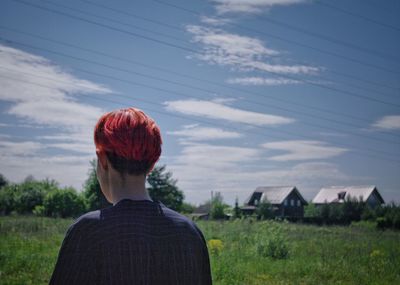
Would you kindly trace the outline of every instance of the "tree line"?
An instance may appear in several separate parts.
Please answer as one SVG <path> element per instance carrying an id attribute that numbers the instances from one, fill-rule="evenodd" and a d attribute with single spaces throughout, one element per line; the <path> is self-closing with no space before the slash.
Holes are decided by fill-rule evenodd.
<path id="1" fill-rule="evenodd" d="M 62 187 L 54 180 L 45 179 L 41 180 L 34 179 L 33 176 L 28 176 L 22 183 L 9 183 L 5 177 L 0 174 L 0 214 L 5 215 L 14 214 L 34 214 L 39 216 L 58 217 L 76 217 L 86 212 L 101 209 L 110 206 L 101 191 L 99 183 L 96 176 L 96 161 L 92 161 L 88 177 L 83 186 L 83 191 L 79 192 L 75 189 L 71 187 Z M 171 209 L 178 211 L 184 211 L 191 205 L 184 204 L 184 194 L 176 185 L 176 180 L 172 178 L 172 173 L 166 170 L 166 165 L 162 166 L 156 166 L 147 178 L 147 189 L 150 195 L 153 200 L 158 200 Z"/>
<path id="2" fill-rule="evenodd" d="M 382 229 L 400 229 L 400 206 L 393 203 L 386 205 L 378 205 L 372 207 L 362 200 L 354 197 L 349 197 L 342 203 L 337 203 L 317 205 L 310 203 L 304 207 L 304 217 L 283 217 L 291 221 L 321 225 L 348 225 L 353 222 L 366 221 L 375 223 L 377 228 Z M 255 217 L 258 219 L 276 219 L 272 206 L 266 199 L 257 205 L 255 212 Z"/>

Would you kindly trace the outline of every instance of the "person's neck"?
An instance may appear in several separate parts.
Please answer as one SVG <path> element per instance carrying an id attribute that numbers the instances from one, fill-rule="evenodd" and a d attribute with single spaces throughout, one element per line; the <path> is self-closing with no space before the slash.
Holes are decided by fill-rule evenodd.
<path id="1" fill-rule="evenodd" d="M 113 205 L 124 199 L 137 200 L 147 200 L 151 201 L 152 200 L 148 193 L 148 192 L 145 186 L 145 182 L 146 180 L 144 175 L 139 176 L 133 175 L 125 175 L 123 179 L 120 176 L 112 180 L 110 184 L 110 191 L 112 195 Z"/>

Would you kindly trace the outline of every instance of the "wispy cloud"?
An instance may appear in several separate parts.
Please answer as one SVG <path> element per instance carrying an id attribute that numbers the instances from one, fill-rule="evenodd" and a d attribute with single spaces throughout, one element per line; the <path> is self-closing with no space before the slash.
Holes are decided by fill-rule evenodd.
<path id="1" fill-rule="evenodd" d="M 351 180 L 349 176 L 342 172 L 335 164 L 323 162 L 309 162 L 286 166 L 275 166 L 273 161 L 268 161 L 265 157 L 266 150 L 262 148 L 243 147 L 220 145 L 214 145 L 203 143 L 195 143 L 191 144 L 184 144 L 181 153 L 174 158 L 168 166 L 178 180 L 178 186 L 183 189 L 188 200 L 200 202 L 205 200 L 212 191 L 220 191 L 228 203 L 232 203 L 237 195 L 241 203 L 257 186 L 266 185 L 295 185 L 301 188 L 302 193 L 313 194 L 323 185 L 331 183 L 333 184 Z"/>
<path id="2" fill-rule="evenodd" d="M 202 54 L 194 54 L 193 57 L 211 64 L 217 64 L 223 66 L 229 66 L 237 69 L 250 71 L 255 70 L 283 74 L 314 74 L 318 72 L 320 68 L 303 65 L 290 65 L 272 64 L 265 62 L 266 59 L 280 55 L 279 51 L 266 47 L 260 39 L 229 33 L 217 28 L 209 28 L 196 25 L 186 25 L 187 31 L 193 35 L 193 42 L 199 43 L 203 45 Z"/>
<path id="3" fill-rule="evenodd" d="M 225 25 L 232 22 L 231 21 L 231 20 L 226 18 L 216 17 L 201 16 L 200 19 L 201 22 L 208 25 L 215 26 L 220 26 Z"/>
<path id="4" fill-rule="evenodd" d="M 32 124 L 40 124 L 55 127 L 55 126 L 62 127 L 64 131 L 75 131 L 78 129 L 92 127 L 94 122 L 102 112 L 101 109 L 77 102 L 75 98 L 71 97 L 81 94 L 94 93 L 104 94 L 111 93 L 109 89 L 100 85 L 84 80 L 79 79 L 63 70 L 46 59 L 20 50 L 2 45 L 0 45 L 0 83 L 2 87 L 0 94 L 0 100 L 12 102 L 12 106 L 7 111 L 8 114 L 14 115 Z"/>
<path id="5" fill-rule="evenodd" d="M 104 111 L 101 109 L 82 102 L 79 97 L 83 94 L 109 94 L 113 92 L 108 88 L 99 84 L 78 78 L 45 58 L 17 49 L 0 44 L 0 100 L 9 102 L 9 106 L 4 112 L 8 115 L 14 116 L 16 128 L 34 128 L 41 127 L 43 132 L 47 136 L 27 137 L 24 142 L 24 130 L 18 138 L 18 142 L 11 136 L 1 143 L 0 147 L 2 172 L 11 179 L 20 179 L 29 174 L 33 174 L 39 178 L 49 177 L 58 179 L 63 183 L 80 187 L 85 178 L 89 160 L 93 157 L 94 149 L 92 141 L 92 133 L 95 122 Z M 79 171 L 66 170 L 66 164 L 75 168 L 74 162 Z M 49 148 L 59 149 L 51 154 L 46 150 Z M 84 155 L 77 156 L 75 152 L 79 152 Z"/>
<path id="6" fill-rule="evenodd" d="M 285 117 L 255 112 L 239 109 L 209 101 L 193 100 L 178 100 L 176 101 L 168 101 L 164 103 L 168 111 L 177 112 L 188 115 L 199 116 L 208 118 L 228 121 L 232 122 L 249 124 L 257 126 L 262 126 L 286 124 L 293 123 L 293 119 Z"/>
<path id="7" fill-rule="evenodd" d="M 300 84 L 301 82 L 297 80 L 288 79 L 282 78 L 274 78 L 254 77 L 242 77 L 240 78 L 231 78 L 226 80 L 226 82 L 230 84 L 249 85 L 257 85 L 274 86 L 283 85 L 296 84 Z"/>
<path id="8" fill-rule="evenodd" d="M 207 127 L 202 127 L 198 125 L 185 125 L 182 130 L 176 131 L 170 131 L 166 134 L 182 137 L 186 140 L 193 141 L 204 141 L 224 139 L 230 139 L 239 138 L 243 135 L 237 132 L 227 131 L 219 128 Z"/>
<path id="9" fill-rule="evenodd" d="M 41 149 L 45 148 L 44 147 L 41 143 L 30 141 L 19 142 L 7 141 L 0 141 L 0 155 L 2 158 L 2 164 L 3 162 L 3 158 L 6 156 L 31 156 Z M 8 138 L 10 137 L 9 135 Z"/>
<path id="10" fill-rule="evenodd" d="M 266 9 L 269 9 L 274 6 L 286 6 L 306 2 L 306 0 L 211 0 L 216 3 L 216 9 L 219 14 L 230 13 L 259 13 Z"/>
<path id="11" fill-rule="evenodd" d="M 391 115 L 389 116 L 385 116 L 382 118 L 376 121 L 372 126 L 372 127 L 380 129 L 389 130 L 399 130 L 400 128 L 400 115 Z"/>
<path id="12" fill-rule="evenodd" d="M 335 147 L 321 141 L 294 140 L 288 141 L 280 141 L 265 143 L 261 146 L 267 149 L 287 152 L 286 154 L 276 155 L 269 158 L 269 160 L 278 161 L 291 161 L 308 160 L 325 159 L 337 156 L 342 154 L 348 150 L 344 148 Z"/>

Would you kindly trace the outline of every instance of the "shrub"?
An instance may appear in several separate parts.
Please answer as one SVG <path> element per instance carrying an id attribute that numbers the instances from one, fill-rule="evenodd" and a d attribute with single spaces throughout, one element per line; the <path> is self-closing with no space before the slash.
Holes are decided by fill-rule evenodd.
<path id="1" fill-rule="evenodd" d="M 42 205 L 37 205 L 33 210 L 33 214 L 36 216 L 45 216 L 45 207 Z"/>
<path id="2" fill-rule="evenodd" d="M 48 216 L 65 218 L 66 217 L 73 217 L 77 216 L 81 214 L 86 210 L 85 203 L 83 197 L 77 194 L 73 188 L 68 188 L 64 189 L 58 189 L 48 193 L 45 198 L 43 203 L 44 209 L 44 213 Z"/>
<path id="3" fill-rule="evenodd" d="M 10 184 L 12 185 L 7 185 L 1 188 L 0 191 L 0 213 L 4 215 L 7 215 L 14 211 L 16 205 L 15 201 L 15 197 L 18 190 L 18 186 L 14 184 Z"/>
<path id="4" fill-rule="evenodd" d="M 304 207 L 304 217 L 309 218 L 315 218 L 320 216 L 320 212 L 318 208 L 314 204 L 310 202 L 309 204 Z"/>
<path id="5" fill-rule="evenodd" d="M 13 211 L 20 214 L 31 214 L 36 205 L 42 205 L 45 196 L 48 192 L 52 190 L 57 189 L 57 183 L 51 180 L 46 180 L 40 181 L 28 180 L 20 184 L 10 184 L 5 186 L 0 189 L 0 211 L 4 214 L 9 214 Z"/>
<path id="6" fill-rule="evenodd" d="M 274 217 L 272 206 L 269 202 L 269 201 L 265 199 L 257 205 L 256 212 L 258 218 L 261 219 L 270 219 Z"/>
<path id="7" fill-rule="evenodd" d="M 289 244 L 285 236 L 282 231 L 281 226 L 274 223 L 270 223 L 267 231 L 261 231 L 257 238 L 256 243 L 256 251 L 258 255 L 265 257 L 270 257 L 274 259 L 286 259 L 289 255 Z"/>
<path id="8" fill-rule="evenodd" d="M 211 202 L 211 206 L 210 215 L 211 219 L 224 219 L 225 217 L 225 212 L 226 206 L 223 202 L 223 198 L 220 192 L 216 192 Z"/>
<path id="9" fill-rule="evenodd" d="M 387 227 L 389 223 L 385 217 L 380 217 L 376 219 L 377 224 L 377 228 L 382 230 L 386 228 L 387 228 Z"/>

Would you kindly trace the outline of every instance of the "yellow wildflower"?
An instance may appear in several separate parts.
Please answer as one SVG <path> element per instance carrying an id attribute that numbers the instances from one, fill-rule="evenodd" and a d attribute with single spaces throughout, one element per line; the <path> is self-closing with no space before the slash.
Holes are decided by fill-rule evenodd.
<path id="1" fill-rule="evenodd" d="M 221 240 L 217 239 L 212 239 L 208 241 L 208 247 L 211 253 L 216 254 L 218 255 L 223 249 L 224 246 Z"/>

